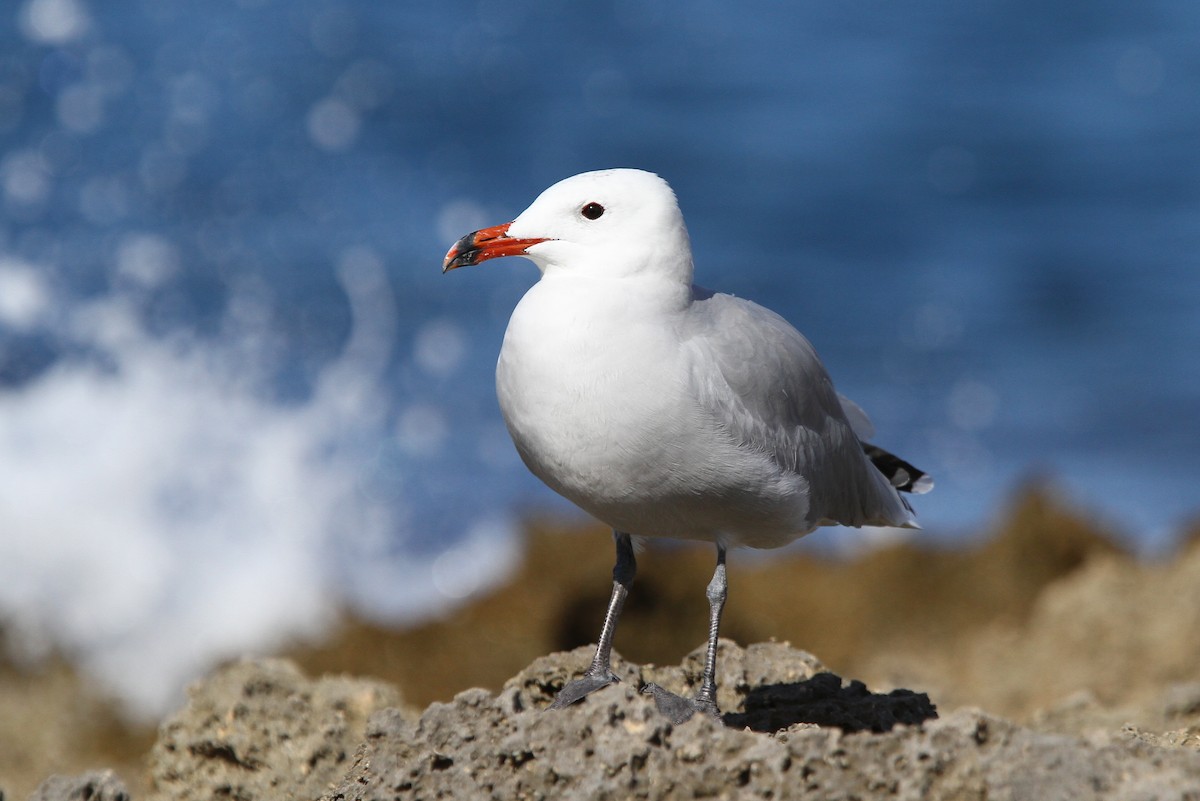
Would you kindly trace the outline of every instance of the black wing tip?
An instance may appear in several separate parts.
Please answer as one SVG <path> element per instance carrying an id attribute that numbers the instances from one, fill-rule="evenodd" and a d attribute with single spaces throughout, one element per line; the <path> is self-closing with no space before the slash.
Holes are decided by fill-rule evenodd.
<path id="1" fill-rule="evenodd" d="M 925 494 L 934 488 L 934 481 L 931 476 L 891 453 L 874 445 L 863 443 L 863 451 L 872 463 L 887 479 L 896 490 L 913 494 Z"/>

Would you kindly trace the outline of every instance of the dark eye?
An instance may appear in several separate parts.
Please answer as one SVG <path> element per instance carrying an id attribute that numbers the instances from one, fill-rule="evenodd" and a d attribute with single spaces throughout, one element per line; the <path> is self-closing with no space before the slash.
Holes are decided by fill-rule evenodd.
<path id="1" fill-rule="evenodd" d="M 596 220 L 604 214 L 605 210 L 603 206 L 595 202 L 590 202 L 581 209 L 581 214 L 586 218 L 590 220 Z"/>

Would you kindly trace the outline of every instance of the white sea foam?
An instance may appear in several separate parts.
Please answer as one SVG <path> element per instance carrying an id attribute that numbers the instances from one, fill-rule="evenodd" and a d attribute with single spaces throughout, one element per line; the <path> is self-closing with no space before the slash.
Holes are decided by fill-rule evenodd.
<path id="1" fill-rule="evenodd" d="M 86 355 L 63 357 L 34 379 L 0 392 L 0 617 L 28 658 L 61 647 L 140 715 L 157 715 L 178 701 L 181 686 L 217 659 L 319 634 L 339 607 L 351 602 L 376 617 L 411 618 L 436 612 L 495 581 L 514 563 L 515 549 L 508 520 L 481 519 L 446 542 L 447 551 L 408 548 L 413 521 L 403 487 L 375 498 L 363 489 L 368 454 L 400 435 L 388 408 L 399 404 L 384 396 L 379 380 L 396 338 L 396 320 L 381 262 L 368 250 L 346 252 L 336 267 L 356 322 L 341 357 L 322 369 L 307 400 L 280 402 L 270 393 L 270 315 L 245 297 L 233 300 L 227 332 L 216 341 L 181 335 L 155 337 L 141 323 L 130 296 L 118 292 L 82 303 L 55 297 L 70 331 L 58 331 Z M 47 284 L 35 281 L 38 291 L 1 321 L 29 328 L 43 316 Z M 29 265 L 5 273 L 30 280 Z M 397 453 L 409 453 L 411 443 L 396 442 Z"/>

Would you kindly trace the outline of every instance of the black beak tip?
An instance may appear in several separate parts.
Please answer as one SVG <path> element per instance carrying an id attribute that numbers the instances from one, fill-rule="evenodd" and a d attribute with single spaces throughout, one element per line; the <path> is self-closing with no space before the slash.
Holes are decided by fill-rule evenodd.
<path id="1" fill-rule="evenodd" d="M 479 251 L 476 245 L 475 233 L 471 233 L 464 236 L 454 244 L 447 254 L 442 270 L 443 274 L 459 267 L 474 265 Z"/>

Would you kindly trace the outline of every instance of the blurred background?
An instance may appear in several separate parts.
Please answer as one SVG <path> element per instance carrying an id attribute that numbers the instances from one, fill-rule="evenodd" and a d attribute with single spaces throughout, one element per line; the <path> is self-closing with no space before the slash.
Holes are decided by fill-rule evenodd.
<path id="1" fill-rule="evenodd" d="M 572 512 L 525 471 L 507 438 L 494 398 L 492 369 L 509 313 L 538 273 L 520 259 L 441 276 L 441 256 L 462 233 L 513 219 L 546 185 L 583 170 L 629 165 L 658 172 L 674 185 L 692 233 L 699 283 L 766 303 L 809 335 L 842 390 L 872 414 L 880 443 L 936 475 L 937 491 L 916 501 L 928 537 L 959 543 L 992 519 L 1021 479 L 1041 474 L 1148 554 L 1164 549 L 1197 506 L 1195 454 L 1200 430 L 1200 6 L 1192 2 L 910 2 L 678 4 L 625 0 L 570 5 L 491 0 L 427 4 L 284 0 L 19 0 L 0 11 L 0 620 L 11 659 L 64 652 L 142 715 L 177 704 L 182 683 L 220 657 L 321 634 L 342 609 L 388 625 L 426 621 L 505 579 L 520 561 L 522 521 L 532 514 Z M 861 541 L 862 534 L 828 530 L 810 538 L 818 547 Z"/>

